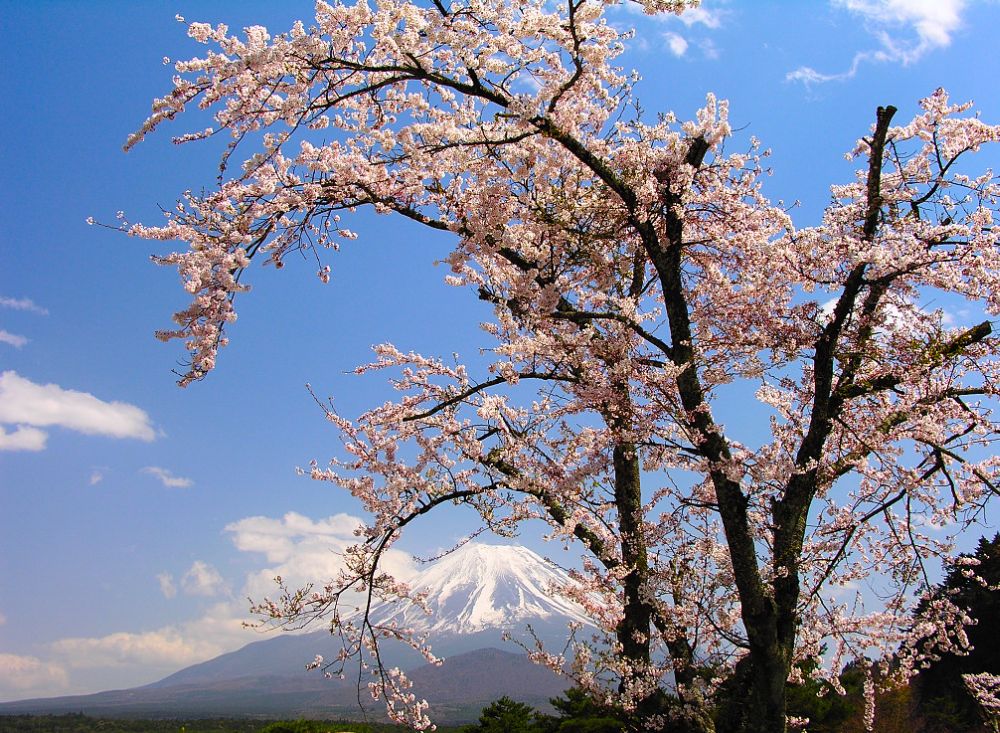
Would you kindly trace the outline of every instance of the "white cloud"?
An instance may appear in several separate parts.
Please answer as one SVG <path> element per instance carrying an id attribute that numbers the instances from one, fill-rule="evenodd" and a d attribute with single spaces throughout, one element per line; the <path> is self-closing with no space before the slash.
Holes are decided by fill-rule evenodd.
<path id="1" fill-rule="evenodd" d="M 202 615 L 187 622 L 148 631 L 114 633 L 99 637 L 62 639 L 49 646 L 51 653 L 71 670 L 87 670 L 87 680 L 121 679 L 126 674 L 134 675 L 128 685 L 150 682 L 183 667 L 209 659 L 259 638 L 259 632 L 247 630 L 243 623 L 251 620 L 245 598 L 261 599 L 275 592 L 274 577 L 279 574 L 294 587 L 335 577 L 342 567 L 343 549 L 357 541 L 353 531 L 362 524 L 357 518 L 342 513 L 317 521 L 292 511 L 279 518 L 256 516 L 237 521 L 226 527 L 238 549 L 250 553 L 261 553 L 266 566 L 247 573 L 238 600 L 232 598 L 212 604 Z M 167 572 L 157 576 L 161 592 L 169 597 L 180 589 L 186 594 L 205 595 L 229 591 L 219 571 L 203 561 L 195 561 L 178 582 Z M 413 563 L 407 554 L 390 550 L 386 570 L 406 569 Z"/>
<path id="2" fill-rule="evenodd" d="M 21 425 L 16 426 L 13 432 L 7 432 L 0 424 L 0 451 L 41 451 L 46 447 L 47 434 L 43 431 L 32 427 Z"/>
<path id="3" fill-rule="evenodd" d="M 186 594 L 211 597 L 222 594 L 227 594 L 229 589 L 219 572 L 211 565 L 202 561 L 195 561 L 190 568 L 181 579 L 181 586 Z"/>
<path id="4" fill-rule="evenodd" d="M 147 631 L 124 631 L 91 638 L 78 637 L 61 639 L 47 646 L 52 659 L 58 659 L 70 676 L 70 692 L 84 692 L 149 683 L 186 666 L 210 659 L 260 638 L 260 632 L 246 629 L 245 622 L 254 620 L 249 615 L 245 597 L 260 600 L 275 593 L 274 577 L 280 574 L 293 589 L 310 582 L 335 578 L 343 567 L 343 550 L 359 541 L 354 533 L 362 520 L 344 513 L 316 520 L 291 511 L 280 518 L 253 516 L 231 523 L 225 528 L 239 551 L 264 555 L 256 569 L 246 574 L 241 592 L 212 604 L 197 617 L 185 622 Z M 162 593 L 168 598 L 177 594 L 179 586 L 186 593 L 229 592 L 226 584 L 214 566 L 196 560 L 178 582 L 169 572 L 156 575 Z M 390 550 L 384 558 L 383 568 L 403 580 L 412 578 L 416 569 L 414 559 L 404 551 Z M 51 685 L 37 690 L 37 695 L 53 694 Z M 35 665 L 44 670 L 45 663 L 35 659 Z M 28 694 L 10 694 L 12 698 Z"/>
<path id="5" fill-rule="evenodd" d="M 193 481 L 189 478 L 174 476 L 171 471 L 160 467 L 150 466 L 141 469 L 141 472 L 154 476 L 157 479 L 167 488 L 187 488 L 193 485 Z"/>
<path id="6" fill-rule="evenodd" d="M 801 82 L 807 86 L 818 83 L 849 78 L 852 74 L 845 73 L 841 74 L 823 74 L 808 66 L 802 66 L 787 73 L 785 77 L 786 81 L 790 81 Z"/>
<path id="7" fill-rule="evenodd" d="M 720 27 L 724 13 L 724 11 L 718 8 L 709 9 L 704 3 L 695 7 L 686 9 L 679 17 L 680 21 L 688 27 L 698 24 L 704 25 L 708 28 L 713 29 Z"/>
<path id="8" fill-rule="evenodd" d="M 129 665 L 148 665 L 156 667 L 180 667 L 202 661 L 224 652 L 223 647 L 209 639 L 186 633 L 176 627 L 166 627 L 158 630 L 138 633 L 119 632 L 96 638 L 65 638 L 52 643 L 50 648 L 72 668 L 96 668 Z"/>
<path id="9" fill-rule="evenodd" d="M 152 630 L 135 632 L 118 632 L 98 637 L 64 638 L 47 645 L 48 656 L 57 660 L 69 675 L 69 684 L 66 690 L 54 690 L 52 684 L 40 685 L 33 691 L 7 694 L 8 699 L 57 694 L 81 694 L 110 689 L 132 687 L 153 682 L 184 667 L 205 661 L 259 639 L 259 633 L 245 628 L 243 624 L 247 614 L 245 602 L 214 603 L 200 616 L 189 621 Z M 5 665 L 0 654 L 0 680 Z M 5 696 L 0 682 L 0 700 Z"/>
<path id="10" fill-rule="evenodd" d="M 262 516 L 249 517 L 226 525 L 225 531 L 230 532 L 235 546 L 241 551 L 263 553 L 269 562 L 287 562 L 304 548 L 317 544 L 327 548 L 333 545 L 343 549 L 357 541 L 353 532 L 363 524 L 358 518 L 341 513 L 316 522 L 296 512 L 289 512 L 279 519 Z"/>
<path id="11" fill-rule="evenodd" d="M 942 328 L 953 328 L 956 322 L 954 315 L 947 310 L 939 308 L 935 309 L 925 307 L 908 299 L 897 303 L 887 302 L 879 316 L 882 324 L 876 329 L 879 335 L 902 332 L 910 334 L 926 332 L 927 320 L 937 321 Z M 819 305 L 817 321 L 825 325 L 832 319 L 838 300 L 835 296 Z"/>
<path id="12" fill-rule="evenodd" d="M 344 550 L 360 541 L 353 532 L 363 524 L 359 518 L 344 514 L 340 514 L 316 521 L 294 512 L 289 512 L 279 519 L 259 516 L 246 518 L 227 526 L 236 547 L 245 552 L 262 553 L 271 565 L 248 575 L 241 595 L 259 600 L 266 596 L 273 596 L 276 588 L 274 578 L 279 575 L 289 587 L 298 588 L 312 582 L 319 582 L 336 578 L 343 567 Z M 382 568 L 399 579 L 406 580 L 415 575 L 415 563 L 409 554 L 392 548 L 382 559 Z"/>
<path id="13" fill-rule="evenodd" d="M 707 59 L 714 60 L 719 58 L 720 54 L 717 48 L 712 40 L 708 38 L 705 38 L 697 41 L 697 45 L 703 56 Z"/>
<path id="14" fill-rule="evenodd" d="M 94 486 L 103 481 L 104 477 L 103 471 L 98 469 L 94 469 L 91 473 L 89 480 L 89 485 Z"/>
<path id="15" fill-rule="evenodd" d="M 5 343 L 19 349 L 29 342 L 26 337 L 8 332 L 7 330 L 0 329 L 0 343 Z"/>
<path id="16" fill-rule="evenodd" d="M 675 56 L 679 57 L 683 56 L 686 52 L 688 48 L 688 43 L 681 35 L 671 32 L 663 34 L 670 52 Z"/>
<path id="17" fill-rule="evenodd" d="M 805 65 L 786 74 L 786 80 L 803 82 L 807 85 L 854 78 L 863 62 L 893 62 L 905 65 L 916 62 L 927 53 L 950 45 L 954 34 L 962 25 L 962 14 L 967 4 L 966 0 L 832 0 L 833 6 L 843 9 L 859 18 L 871 34 L 879 41 L 880 49 L 856 52 L 847 71 L 835 73 L 822 73 Z"/>
<path id="18" fill-rule="evenodd" d="M 678 15 L 671 13 L 661 13 L 650 16 L 646 14 L 641 5 L 637 3 L 625 3 L 618 7 L 633 15 L 641 15 L 645 18 L 664 24 L 672 24 L 679 22 L 689 29 L 699 25 L 712 30 L 720 28 L 730 11 L 719 7 L 726 0 L 704 0 L 701 4 L 695 7 L 686 9 L 682 14 Z"/>
<path id="19" fill-rule="evenodd" d="M 856 53 L 853 58 L 850 67 L 845 71 L 837 73 L 827 74 L 819 72 L 809 66 L 802 66 L 786 74 L 786 81 L 796 81 L 801 82 L 807 86 L 818 83 L 823 83 L 831 81 L 842 81 L 855 77 L 862 63 L 870 61 L 887 61 L 892 60 L 887 54 L 881 51 L 867 51 Z"/>
<path id="20" fill-rule="evenodd" d="M 161 573 L 156 576 L 161 591 L 165 598 L 170 599 L 176 597 L 177 590 L 172 575 L 168 573 Z"/>
<path id="21" fill-rule="evenodd" d="M 28 447 L 6 448 L 10 450 L 41 450 L 44 446 L 44 432 L 34 428 L 58 426 L 86 434 L 94 434 L 120 438 L 134 438 L 149 442 L 156 437 L 147 412 L 133 405 L 121 402 L 106 402 L 88 393 L 66 389 L 54 384 L 38 385 L 12 371 L 5 371 L 0 376 L 0 424 L 12 424 L 18 426 L 13 435 L 5 433 L 6 438 L 0 438 L 0 445 L 5 442 L 19 445 L 25 442 Z"/>
<path id="22" fill-rule="evenodd" d="M 0 699 L 23 697 L 33 692 L 50 695 L 61 691 L 67 686 L 68 680 L 66 670 L 58 664 L 43 661 L 33 656 L 24 656 L 5 653 L 0 653 Z"/>
<path id="23" fill-rule="evenodd" d="M 4 296 L 0 296 L 0 307 L 16 310 L 28 311 L 41 315 L 48 315 L 48 310 L 36 304 L 29 298 L 13 298 Z"/>
<path id="24" fill-rule="evenodd" d="M 950 45 L 952 36 L 961 26 L 961 16 L 967 0 L 834 0 L 834 5 L 841 7 L 859 16 L 872 27 L 873 32 L 880 40 L 888 53 L 898 60 L 907 63 L 914 61 L 928 51 Z M 895 38 L 889 35 L 889 29 L 908 28 L 915 38 Z"/>

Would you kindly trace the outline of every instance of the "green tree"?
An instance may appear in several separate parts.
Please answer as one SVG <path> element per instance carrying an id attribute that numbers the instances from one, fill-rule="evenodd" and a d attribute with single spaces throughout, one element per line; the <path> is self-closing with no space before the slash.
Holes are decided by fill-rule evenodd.
<path id="1" fill-rule="evenodd" d="M 323 728 L 319 727 L 324 724 L 317 722 L 300 719 L 293 721 L 282 721 L 271 723 L 262 730 L 261 733 L 319 733 L 330 729 L 329 724 L 325 724 Z"/>
<path id="2" fill-rule="evenodd" d="M 626 727 L 625 715 L 620 711 L 600 706 L 580 688 L 570 688 L 564 693 L 564 697 L 551 698 L 550 702 L 557 712 L 558 716 L 539 716 L 539 723 L 542 733 L 621 733 Z"/>
<path id="3" fill-rule="evenodd" d="M 1000 534 L 996 534 L 991 541 L 981 537 L 975 553 L 964 555 L 951 566 L 943 583 L 935 590 L 934 597 L 948 597 L 978 622 L 967 631 L 973 650 L 967 655 L 945 653 L 918 674 L 915 683 L 918 710 L 926 721 L 928 733 L 973 730 L 979 725 L 981 718 L 979 707 L 962 682 L 961 674 L 987 672 L 1000 675 L 1000 636 L 997 632 L 997 624 L 1000 619 L 1000 563 Z M 961 558 L 972 558 L 979 565 L 971 565 Z M 970 577 L 969 569 L 974 568 L 976 577 Z"/>
<path id="4" fill-rule="evenodd" d="M 840 733 L 846 720 L 863 710 L 862 689 L 864 673 L 857 665 L 849 664 L 839 676 L 839 680 L 846 694 L 838 694 L 829 683 L 807 678 L 800 684 L 789 685 L 788 698 L 788 707 L 789 715 L 809 719 L 808 730 L 812 733 Z"/>
<path id="5" fill-rule="evenodd" d="M 465 733 L 538 733 L 540 729 L 537 723 L 537 713 L 532 707 L 503 696 L 483 709 L 480 715 L 478 724 L 467 727 Z"/>
<path id="6" fill-rule="evenodd" d="M 810 733 L 841 733 L 846 722 L 855 717 L 859 717 L 863 706 L 862 697 L 863 671 L 855 664 L 847 664 L 839 675 L 839 681 L 846 694 L 837 693 L 830 683 L 813 679 L 810 674 L 817 666 L 815 662 L 802 667 L 804 679 L 801 683 L 789 683 L 787 691 L 787 715 L 799 718 L 807 718 L 809 722 L 808 729 Z M 746 724 L 746 718 L 749 712 L 745 703 L 748 692 L 750 668 L 746 660 L 736 664 L 734 673 L 723 682 L 716 694 L 716 705 L 714 719 L 717 733 L 731 733 L 741 730 Z"/>

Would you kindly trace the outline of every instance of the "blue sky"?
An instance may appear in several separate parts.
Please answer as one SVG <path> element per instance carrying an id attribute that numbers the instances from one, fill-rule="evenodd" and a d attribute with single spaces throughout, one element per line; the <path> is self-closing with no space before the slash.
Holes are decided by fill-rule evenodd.
<path id="1" fill-rule="evenodd" d="M 139 685 L 257 638 L 241 628 L 248 593 L 263 593 L 276 572 L 292 578 L 320 577 L 331 570 L 360 510 L 349 497 L 294 474 L 314 458 L 323 463 L 336 451 L 336 438 L 304 386 L 308 382 L 348 417 L 390 397 L 381 380 L 344 374 L 368 358 L 370 344 L 386 341 L 427 354 L 474 356 L 484 342 L 476 324 L 487 315 L 464 291 L 442 286 L 444 270 L 433 265 L 450 243 L 385 217 L 362 216 L 353 226 L 362 237 L 334 257 L 332 284 L 321 285 L 308 262 L 252 274 L 255 296 L 245 298 L 219 367 L 208 380 L 181 391 L 171 370 L 184 355 L 176 344 L 163 345 L 152 336 L 186 300 L 174 271 L 150 264 L 151 245 L 84 222 L 89 215 L 111 224 L 120 209 L 133 221 L 155 221 L 183 190 L 213 183 L 219 152 L 212 144 L 173 147 L 169 134 L 199 127 L 192 119 L 152 136 L 126 156 L 120 147 L 168 86 L 172 70 L 162 58 L 184 59 L 202 52 L 174 17 L 283 31 L 297 18 L 310 19 L 309 2 L 0 0 L 0 67 L 3 226 L 0 230 L 0 693 L 1 700 Z M 644 108 L 689 116 L 710 90 L 731 101 L 731 119 L 740 136 L 755 135 L 774 151 L 770 198 L 802 202 L 794 217 L 800 227 L 816 222 L 830 186 L 853 175 L 842 155 L 871 124 L 877 104 L 895 104 L 906 119 L 919 99 L 944 85 L 956 100 L 973 99 L 987 121 L 1000 121 L 1000 57 L 995 44 L 1000 4 L 983 0 L 854 0 L 740 3 L 711 0 L 682 19 L 652 20 L 617 10 L 615 22 L 640 24 L 626 62 L 641 71 Z M 460 512 L 416 528 L 401 547 L 425 556 L 476 527 Z M 979 159 L 998 168 L 1000 153 L 994 149 Z"/>

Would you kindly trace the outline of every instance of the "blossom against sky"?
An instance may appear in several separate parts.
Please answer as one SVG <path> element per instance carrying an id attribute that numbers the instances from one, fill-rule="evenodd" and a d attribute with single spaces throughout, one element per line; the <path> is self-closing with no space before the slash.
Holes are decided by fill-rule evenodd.
<path id="1" fill-rule="evenodd" d="M 259 297 L 247 299 L 218 368 L 207 381 L 180 391 L 173 383 L 181 351 L 151 338 L 186 299 L 173 271 L 149 263 L 150 245 L 86 223 L 87 217 L 114 223 L 117 211 L 150 222 L 184 190 L 213 182 L 220 149 L 213 143 L 174 147 L 168 136 L 190 128 L 160 131 L 125 156 L 120 148 L 169 85 L 170 61 L 201 53 L 174 16 L 239 27 L 262 23 L 277 32 L 312 14 L 311 2 L 177 2 L 37 2 L 0 5 L 2 91 L 7 113 L 1 119 L 5 224 L 0 234 L 0 676 L 0 700 L 143 684 L 257 638 L 243 628 L 247 596 L 265 594 L 275 573 L 296 581 L 331 574 L 358 521 L 359 508 L 346 497 L 296 474 L 295 467 L 330 458 L 339 448 L 307 388 L 334 397 L 338 410 L 352 416 L 389 396 L 382 381 L 345 373 L 369 358 L 371 343 L 387 341 L 428 354 L 474 356 L 484 340 L 476 325 L 487 313 L 464 292 L 441 285 L 446 269 L 433 267 L 450 244 L 386 217 L 362 217 L 356 226 L 361 236 L 333 258 L 330 285 L 306 277 L 314 263 L 251 273 Z M 707 1 L 681 18 L 653 19 L 619 10 L 614 21 L 639 27 L 625 62 L 642 72 L 641 97 L 648 112 L 674 110 L 682 119 L 703 103 L 707 90 L 730 100 L 737 142 L 753 134 L 774 150 L 770 197 L 802 204 L 794 214 L 799 226 L 814 223 L 831 185 L 852 174 L 842 155 L 872 123 L 876 105 L 895 104 L 907 119 L 920 98 L 945 85 L 955 100 L 974 99 L 988 121 L 1000 121 L 995 82 L 1000 65 L 991 31 L 1000 21 L 1000 6 L 989 2 L 876 0 L 741 3 Z M 415 528 L 404 548 L 424 557 L 475 528 L 464 514 Z M 402 554 L 394 560 L 405 571 L 413 562 Z"/>

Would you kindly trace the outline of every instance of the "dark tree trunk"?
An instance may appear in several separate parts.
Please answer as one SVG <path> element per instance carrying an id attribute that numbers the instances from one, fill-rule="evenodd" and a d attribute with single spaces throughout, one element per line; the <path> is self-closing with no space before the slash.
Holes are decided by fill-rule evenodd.
<path id="1" fill-rule="evenodd" d="M 629 571 L 624 580 L 625 605 L 623 618 L 617 630 L 618 641 L 622 646 L 624 657 L 641 665 L 648 665 L 650 661 L 650 650 L 649 639 L 651 620 L 651 609 L 641 596 L 641 589 L 648 577 L 648 563 L 642 525 L 641 480 L 638 454 L 634 445 L 623 443 L 615 446 L 613 454 L 615 489 L 615 498 L 619 516 L 622 562 Z M 628 681 L 623 679 L 620 687 L 623 691 Z"/>
<path id="2" fill-rule="evenodd" d="M 747 702 L 748 708 L 742 731 L 746 733 L 783 733 L 786 729 L 786 692 L 788 669 L 780 660 L 783 655 L 779 649 L 756 655 L 760 663 L 751 663 L 751 693 Z"/>
<path id="3" fill-rule="evenodd" d="M 649 568 L 643 525 L 640 461 L 637 446 L 624 442 L 615 446 L 613 454 L 616 505 L 618 509 L 623 563 L 629 570 L 624 580 L 624 592 L 625 600 L 623 618 L 617 630 L 617 638 L 622 647 L 623 656 L 641 670 L 650 664 L 650 635 L 652 630 L 653 612 L 649 603 L 642 598 L 642 590 L 648 579 Z M 664 720 L 663 733 L 713 733 L 714 727 L 706 711 L 699 715 L 685 717 L 672 714 L 672 701 L 662 690 L 656 690 L 637 704 L 635 716 L 636 729 L 650 730 L 649 724 L 655 717 Z M 627 676 L 621 680 L 620 691 L 624 691 L 630 681 Z M 684 664 L 691 660 L 683 659 Z"/>

